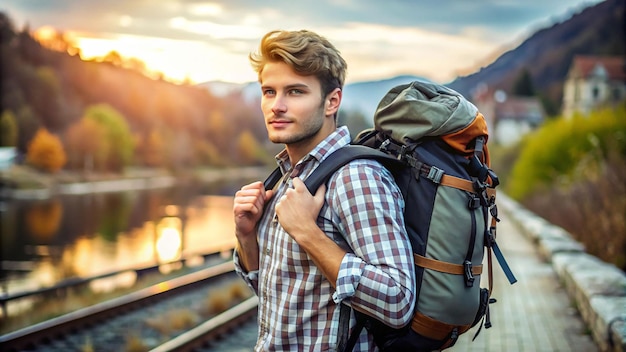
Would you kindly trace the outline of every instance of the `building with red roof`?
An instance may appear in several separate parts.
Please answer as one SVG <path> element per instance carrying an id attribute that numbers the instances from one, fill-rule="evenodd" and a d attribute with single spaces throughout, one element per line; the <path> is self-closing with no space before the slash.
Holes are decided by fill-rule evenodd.
<path id="1" fill-rule="evenodd" d="M 587 56 L 579 55 L 574 57 L 564 84 L 563 97 L 562 112 L 565 117 L 570 117 L 577 113 L 585 115 L 598 108 L 617 104 L 626 100 L 626 58 L 618 56 L 605 57 L 601 56 Z"/>

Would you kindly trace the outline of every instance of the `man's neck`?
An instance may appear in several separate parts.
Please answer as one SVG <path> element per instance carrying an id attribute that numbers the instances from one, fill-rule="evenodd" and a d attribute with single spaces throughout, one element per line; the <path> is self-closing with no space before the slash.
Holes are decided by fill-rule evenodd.
<path id="1" fill-rule="evenodd" d="M 316 146 L 333 133 L 336 129 L 336 124 L 331 126 L 326 126 L 319 130 L 317 134 L 305 140 L 299 142 L 286 145 L 285 148 L 289 156 L 290 161 L 292 165 L 296 165 L 299 161 L 312 151 Z"/>

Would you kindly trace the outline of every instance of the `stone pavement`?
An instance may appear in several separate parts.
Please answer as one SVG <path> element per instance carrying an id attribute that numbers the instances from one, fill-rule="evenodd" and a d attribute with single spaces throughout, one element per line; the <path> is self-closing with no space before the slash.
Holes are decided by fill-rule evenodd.
<path id="1" fill-rule="evenodd" d="M 456 352 L 467 351 L 526 351 L 535 352 L 539 351 L 588 352 L 598 351 L 598 347 L 593 341 L 584 323 L 567 294 L 551 264 L 542 260 L 536 248 L 517 226 L 513 218 L 500 207 L 501 219 L 497 228 L 497 241 L 518 281 L 514 284 L 510 285 L 494 257 L 493 262 L 494 281 L 492 297 L 497 299 L 496 303 L 490 305 L 492 326 L 489 330 L 483 327 L 476 339 L 472 341 L 477 327 L 462 335 L 456 345 L 446 351 Z M 486 287 L 486 275 L 483 275 L 481 286 Z"/>

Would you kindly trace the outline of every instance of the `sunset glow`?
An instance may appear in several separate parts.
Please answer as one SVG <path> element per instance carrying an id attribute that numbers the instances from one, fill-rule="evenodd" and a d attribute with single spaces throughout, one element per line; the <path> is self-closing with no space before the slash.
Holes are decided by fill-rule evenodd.
<path id="1" fill-rule="evenodd" d="M 62 33 L 63 40 L 72 46 L 78 48 L 81 59 L 86 60 L 100 60 L 115 50 L 125 60 L 136 59 L 144 63 L 147 70 L 155 74 L 163 74 L 166 79 L 176 82 L 190 81 L 192 83 L 200 83 L 211 80 L 222 80 L 236 82 L 247 82 L 256 80 L 256 76 L 249 67 L 246 55 L 228 55 L 218 48 L 199 41 L 170 39 L 122 34 L 95 34 L 72 31 Z M 45 26 L 36 30 L 33 35 L 42 45 L 55 50 L 66 50 L 58 41 L 59 32 L 50 26 Z M 238 69 L 245 66 L 245 70 Z M 130 18 L 125 21 L 130 23 Z"/>
<path id="2" fill-rule="evenodd" d="M 181 82 L 187 79 L 194 83 L 199 83 L 217 78 L 226 71 L 231 74 L 222 78 L 229 81 L 242 82 L 255 80 L 252 70 L 241 71 L 236 68 L 247 62 L 247 57 L 234 57 L 222 54 L 218 49 L 197 41 L 175 40 L 149 37 L 126 35 L 112 35 L 97 37 L 81 33 L 72 32 L 67 35 L 73 39 L 76 46 L 80 49 L 82 60 L 92 60 L 106 56 L 110 51 L 115 51 L 125 59 L 136 58 L 143 62 L 148 70 L 153 72 L 162 73 L 170 80 Z"/>

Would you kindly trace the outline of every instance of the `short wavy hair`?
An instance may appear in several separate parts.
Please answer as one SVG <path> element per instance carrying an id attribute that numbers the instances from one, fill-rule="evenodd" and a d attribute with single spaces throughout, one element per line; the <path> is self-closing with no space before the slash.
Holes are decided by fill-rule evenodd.
<path id="1" fill-rule="evenodd" d="M 323 96 L 325 96 L 336 88 L 343 89 L 347 68 L 347 64 L 337 49 L 325 38 L 311 31 L 306 30 L 292 31 L 276 30 L 268 33 L 262 38 L 258 52 L 249 54 L 249 59 L 253 68 L 260 77 L 265 65 L 270 62 L 283 62 L 291 66 L 298 74 L 315 76 L 320 80 Z"/>

